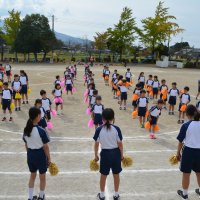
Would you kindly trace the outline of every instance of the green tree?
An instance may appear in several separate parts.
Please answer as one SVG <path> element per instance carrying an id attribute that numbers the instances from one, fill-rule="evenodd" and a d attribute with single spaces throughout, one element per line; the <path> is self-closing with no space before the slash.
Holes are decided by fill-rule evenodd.
<path id="1" fill-rule="evenodd" d="M 108 41 L 108 45 L 111 50 L 120 54 L 120 61 L 122 60 L 122 56 L 124 52 L 132 46 L 134 41 L 136 38 L 135 34 L 137 29 L 136 25 L 135 18 L 132 17 L 132 11 L 130 8 L 124 7 L 122 12 L 121 15 L 119 22 L 115 25 L 114 24 L 114 28 L 109 28 L 108 31 L 109 36 Z"/>
<path id="2" fill-rule="evenodd" d="M 164 2 L 159 2 L 159 3 L 156 9 L 154 17 L 148 17 L 142 20 L 142 29 L 138 30 L 139 36 L 140 34 L 140 39 L 146 46 L 150 48 L 153 56 L 154 56 L 155 50 L 159 45 L 168 41 L 168 46 L 169 48 L 169 43 L 171 39 L 171 37 L 183 31 L 184 30 L 180 28 L 178 24 L 174 22 L 176 19 L 176 17 L 169 14 L 169 8 L 164 7 Z"/>
<path id="3" fill-rule="evenodd" d="M 4 24 L 3 29 L 5 33 L 4 38 L 6 42 L 10 47 L 11 45 L 12 50 L 16 51 L 15 52 L 16 60 L 17 58 L 17 52 L 14 47 L 14 44 L 18 34 L 20 26 L 20 21 L 21 23 L 20 17 L 21 13 L 17 11 L 15 11 L 14 9 L 10 11 L 8 11 L 9 15 L 8 17 L 4 19 Z"/>

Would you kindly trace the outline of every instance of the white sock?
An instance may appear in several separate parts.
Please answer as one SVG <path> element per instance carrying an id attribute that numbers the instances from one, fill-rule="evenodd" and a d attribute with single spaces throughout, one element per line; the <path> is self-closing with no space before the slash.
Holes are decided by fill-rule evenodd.
<path id="1" fill-rule="evenodd" d="M 101 198 L 105 197 L 105 192 L 100 192 L 100 196 Z"/>
<path id="2" fill-rule="evenodd" d="M 186 195 L 188 195 L 188 190 L 184 190 L 183 188 L 183 193 L 184 197 Z"/>
<path id="3" fill-rule="evenodd" d="M 29 199 L 32 199 L 33 198 L 34 188 L 29 188 Z"/>
<path id="4" fill-rule="evenodd" d="M 45 194 L 45 192 L 44 191 L 40 191 L 39 196 L 41 198 L 43 198 Z"/>
<path id="5" fill-rule="evenodd" d="M 119 196 L 119 193 L 118 192 L 114 192 L 114 196 L 117 197 Z"/>

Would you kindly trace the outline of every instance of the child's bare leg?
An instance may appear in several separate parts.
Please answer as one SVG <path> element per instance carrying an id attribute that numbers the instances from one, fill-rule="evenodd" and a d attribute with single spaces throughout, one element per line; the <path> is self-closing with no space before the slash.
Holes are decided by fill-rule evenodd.
<path id="1" fill-rule="evenodd" d="M 114 187 L 115 193 L 118 193 L 119 190 L 120 178 L 119 174 L 113 174 L 114 182 Z"/>
<path id="2" fill-rule="evenodd" d="M 182 186 L 183 190 L 188 190 L 190 182 L 190 173 L 183 173 L 182 178 Z"/>
<path id="3" fill-rule="evenodd" d="M 100 181 L 100 190 L 103 194 L 105 191 L 105 187 L 107 176 L 101 174 Z"/>

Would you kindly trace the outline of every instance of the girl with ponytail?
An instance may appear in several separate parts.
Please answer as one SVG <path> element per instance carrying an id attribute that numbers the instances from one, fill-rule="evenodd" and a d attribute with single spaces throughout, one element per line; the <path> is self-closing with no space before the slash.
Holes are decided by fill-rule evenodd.
<path id="1" fill-rule="evenodd" d="M 45 195 L 46 177 L 46 173 L 48 166 L 51 162 L 51 160 L 48 143 L 50 142 L 47 132 L 37 124 L 40 122 L 41 116 L 41 110 L 35 107 L 31 107 L 29 111 L 29 118 L 25 127 L 24 130 L 23 138 L 27 152 L 27 161 L 29 169 L 31 173 L 29 181 L 29 199 L 27 200 L 32 200 L 36 199 L 39 200 L 43 200 L 45 199 Z M 34 190 L 34 185 L 37 174 L 37 171 L 39 171 L 40 183 L 40 191 L 38 199 L 37 196 L 33 196 Z"/>
<path id="2" fill-rule="evenodd" d="M 180 130 L 179 134 L 177 138 L 179 142 L 178 145 L 177 155 L 177 159 L 181 161 L 180 170 L 183 173 L 182 178 L 182 190 L 178 190 L 177 192 L 179 196 L 183 199 L 188 199 L 188 191 L 190 180 L 190 175 L 193 170 L 196 174 L 198 185 L 198 189 L 194 190 L 199 197 L 200 195 L 200 120 L 200 114 L 197 109 L 194 105 L 188 105 L 186 109 L 186 114 L 189 121 L 183 124 Z"/>
<path id="3" fill-rule="evenodd" d="M 123 139 L 122 134 L 120 128 L 114 125 L 113 126 L 114 120 L 114 115 L 115 115 L 113 110 L 109 108 L 108 108 L 103 111 L 102 116 L 103 122 L 104 124 L 98 128 L 96 130 L 95 134 L 93 138 L 95 141 L 94 149 L 96 163 L 99 159 L 98 152 L 99 148 L 99 144 L 101 144 L 101 148 L 102 148 L 100 155 L 100 171 L 101 175 L 100 180 L 100 192 L 97 196 L 99 200 L 104 200 L 105 198 L 105 187 L 107 176 L 108 176 L 111 168 L 112 171 L 114 180 L 114 184 L 115 192 L 113 198 L 113 199 L 117 200 L 120 198 L 119 193 L 119 189 L 120 177 L 119 175 L 122 170 L 121 165 L 121 161 L 123 158 L 123 145 L 122 141 Z"/>

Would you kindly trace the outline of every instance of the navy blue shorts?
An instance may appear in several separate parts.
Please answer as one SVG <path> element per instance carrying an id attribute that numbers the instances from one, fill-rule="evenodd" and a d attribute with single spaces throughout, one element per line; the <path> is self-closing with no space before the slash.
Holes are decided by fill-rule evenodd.
<path id="1" fill-rule="evenodd" d="M 150 121 L 151 126 L 152 125 L 156 125 L 157 123 L 157 117 L 151 116 Z"/>
<path id="2" fill-rule="evenodd" d="M 200 92 L 200 85 L 198 88 L 198 92 Z"/>
<path id="3" fill-rule="evenodd" d="M 153 88 L 153 94 L 156 95 L 158 94 L 158 88 Z"/>
<path id="4" fill-rule="evenodd" d="M 132 101 L 132 105 L 133 107 L 137 107 L 137 101 Z"/>
<path id="5" fill-rule="evenodd" d="M 122 92 L 121 95 L 121 100 L 127 100 L 127 92 Z"/>
<path id="6" fill-rule="evenodd" d="M 51 114 L 50 110 L 47 110 L 46 113 L 47 120 L 51 120 Z"/>
<path id="7" fill-rule="evenodd" d="M 145 83 L 143 82 L 138 83 L 140 84 L 142 90 L 144 87 Z"/>
<path id="8" fill-rule="evenodd" d="M 145 117 L 147 109 L 145 108 L 147 107 L 139 107 L 138 110 L 138 116 L 143 117 Z"/>
<path id="9" fill-rule="evenodd" d="M 9 99 L 2 99 L 2 110 L 7 110 L 5 109 L 12 110 L 10 109 L 11 101 L 10 99 Z"/>
<path id="10" fill-rule="evenodd" d="M 101 151 L 100 156 L 101 156 L 100 163 L 100 173 L 106 176 L 109 175 L 111 169 L 113 174 L 118 174 L 122 171 L 121 162 L 121 153 L 119 149 L 120 148 L 115 148 L 117 149 L 107 149 L 109 150 L 104 149 Z"/>
<path id="11" fill-rule="evenodd" d="M 22 85 L 21 94 L 27 94 L 28 88 L 27 90 L 27 85 Z"/>
<path id="12" fill-rule="evenodd" d="M 180 171 L 184 173 L 191 173 L 191 171 L 193 171 L 197 173 L 200 173 L 200 149 L 195 149 L 187 147 L 184 147 L 182 155 L 180 167 Z"/>
<path id="13" fill-rule="evenodd" d="M 47 158 L 44 152 L 43 148 L 36 150 L 34 150 L 28 149 L 27 154 L 27 161 L 30 172 L 34 173 L 38 171 L 39 171 L 40 174 L 43 174 L 47 172 L 48 165 Z"/>
<path id="14" fill-rule="evenodd" d="M 94 124 L 97 125 L 102 125 L 103 123 L 102 119 L 102 115 L 100 114 L 95 114 L 94 117 Z"/>
<path id="15" fill-rule="evenodd" d="M 41 118 L 40 122 L 37 124 L 43 128 L 46 128 L 47 127 L 47 123 L 45 118 L 43 118 L 45 117 Z"/>
<path id="16" fill-rule="evenodd" d="M 176 105 L 176 97 L 174 96 L 170 96 L 169 99 L 168 103 L 171 105 Z"/>
<path id="17" fill-rule="evenodd" d="M 126 81 L 130 83 L 131 82 L 131 78 L 127 78 L 126 76 Z"/>
<path id="18" fill-rule="evenodd" d="M 9 76 L 11 76 L 11 71 L 9 70 L 10 71 L 6 71 L 6 75 Z"/>
<path id="19" fill-rule="evenodd" d="M 66 87 L 67 92 L 68 91 L 72 91 L 72 85 L 71 84 L 67 84 Z"/>

